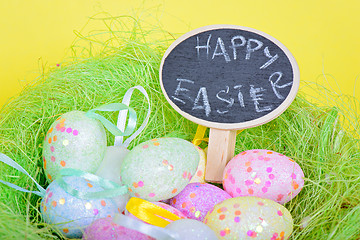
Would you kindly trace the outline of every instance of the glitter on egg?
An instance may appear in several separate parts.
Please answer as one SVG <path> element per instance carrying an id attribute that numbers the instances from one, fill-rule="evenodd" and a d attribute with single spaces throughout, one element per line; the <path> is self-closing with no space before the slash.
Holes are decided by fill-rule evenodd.
<path id="1" fill-rule="evenodd" d="M 69 145 L 69 140 L 65 139 L 64 141 L 63 139 L 63 145 L 65 146 Z"/>
<path id="2" fill-rule="evenodd" d="M 90 202 L 86 202 L 88 203 L 85 203 L 85 208 L 89 210 L 90 208 L 91 210 L 92 204 Z"/>
<path id="3" fill-rule="evenodd" d="M 261 179 L 259 178 L 257 178 L 253 181 L 257 184 L 260 184 L 261 183 Z"/>

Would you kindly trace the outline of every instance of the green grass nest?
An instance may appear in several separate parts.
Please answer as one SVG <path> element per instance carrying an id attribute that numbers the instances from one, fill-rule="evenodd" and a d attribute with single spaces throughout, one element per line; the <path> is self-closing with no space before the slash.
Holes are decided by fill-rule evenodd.
<path id="1" fill-rule="evenodd" d="M 130 145 L 129 149 L 146 140 L 157 137 L 174 136 L 189 140 L 193 138 L 197 125 L 180 116 L 167 102 L 160 89 L 158 75 L 160 63 L 163 53 L 174 39 L 169 33 L 154 29 L 145 32 L 135 19 L 125 25 L 123 16 L 118 18 L 101 18 L 108 30 L 91 32 L 86 37 L 78 33 L 78 39 L 71 48 L 74 58 L 52 69 L 38 78 L 17 97 L 8 102 L 0 111 L 0 151 L 15 160 L 29 172 L 43 187 L 47 186 L 42 166 L 42 143 L 46 132 L 53 121 L 61 114 L 74 110 L 88 110 L 105 103 L 120 102 L 127 89 L 136 85 L 142 85 L 150 95 L 152 112 L 149 123 L 141 135 Z M 237 136 L 236 154 L 244 150 L 257 148 L 277 151 L 295 160 L 303 169 L 305 176 L 305 186 L 298 196 L 284 206 L 291 212 L 294 219 L 294 231 L 289 239 L 360 239 L 360 146 L 358 137 L 359 117 L 355 110 L 347 108 L 337 95 L 316 84 L 307 84 L 314 86 L 315 92 L 327 99 L 320 107 L 308 101 L 314 96 L 305 96 L 301 90 L 292 105 L 276 119 L 264 125 L 246 130 Z M 62 235 L 53 231 L 49 225 L 43 223 L 39 210 L 40 198 L 33 194 L 25 194 L 0 184 L 0 239 L 62 239 Z M 0 164 L 0 179 L 10 182 L 30 190 L 35 190 L 35 186 L 29 178 L 4 164 Z M 140 121 L 145 117 L 147 106 L 142 95 L 134 93 L 132 104 L 140 117 Z M 349 122 L 353 125 L 351 129 L 344 129 L 342 122 Z M 158 36 L 160 40 L 149 41 L 150 36 Z M 113 138 L 108 134 L 108 145 L 113 144 Z M 79 47 L 79 43 L 86 43 L 86 47 Z M 115 115 L 109 115 L 115 121 Z"/>

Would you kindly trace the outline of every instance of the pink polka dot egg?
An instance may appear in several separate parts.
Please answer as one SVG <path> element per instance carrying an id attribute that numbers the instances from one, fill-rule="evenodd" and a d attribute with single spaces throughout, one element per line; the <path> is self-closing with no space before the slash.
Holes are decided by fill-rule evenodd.
<path id="1" fill-rule="evenodd" d="M 176 196 L 170 200 L 170 205 L 176 208 L 182 212 L 186 217 L 197 220 L 202 221 L 204 220 L 206 214 L 217 204 L 223 201 L 223 200 L 231 198 L 229 194 L 220 188 L 210 184 L 204 183 L 191 183 L 186 186 L 184 190 L 182 191 Z"/>
<path id="2" fill-rule="evenodd" d="M 124 158 L 121 168 L 121 174 L 122 183 L 127 186 L 132 197 L 138 197 L 153 202 L 172 198 L 185 188 L 195 173 L 199 163 L 199 153 L 193 144 L 185 140 L 177 138 L 160 138 L 147 141 L 133 148 Z"/>
<path id="3" fill-rule="evenodd" d="M 283 204 L 289 201 L 293 198 L 300 192 L 304 185 L 304 174 L 301 168 L 296 162 L 282 154 L 270 150 L 260 149 L 251 150 L 245 151 L 232 158 L 225 168 L 223 178 L 223 187 L 232 197 L 247 196 L 255 196 L 270 199 L 279 203 Z"/>
<path id="4" fill-rule="evenodd" d="M 43 145 L 43 165 L 47 179 L 48 179 L 51 183 L 62 168 L 70 168 L 79 169 L 87 172 L 94 173 L 99 167 L 104 157 L 107 143 L 105 130 L 102 124 L 98 120 L 87 117 L 85 112 L 79 111 L 71 111 L 60 116 L 50 127 L 45 137 Z"/>
<path id="5" fill-rule="evenodd" d="M 281 240 L 288 239 L 293 230 L 293 220 L 289 211 L 283 206 L 269 199 L 264 199 L 256 197 L 238 197 L 228 199 L 215 206 L 206 216 L 204 222 L 207 225 L 215 232 L 219 239 L 245 240 L 258 239 Z"/>
<path id="6" fill-rule="evenodd" d="M 59 180 L 55 180 L 46 188 L 46 194 L 42 200 L 40 206 L 41 213 L 45 222 L 51 224 L 56 229 L 67 237 L 70 238 L 80 238 L 84 229 L 94 221 L 97 219 L 112 216 L 121 211 L 112 199 L 99 198 L 101 199 L 81 199 L 66 192 L 57 181 Z M 95 192 L 102 192 L 104 189 L 97 185 L 97 184 L 79 177 L 73 176 L 67 176 L 62 178 L 70 187 L 82 193 Z"/>

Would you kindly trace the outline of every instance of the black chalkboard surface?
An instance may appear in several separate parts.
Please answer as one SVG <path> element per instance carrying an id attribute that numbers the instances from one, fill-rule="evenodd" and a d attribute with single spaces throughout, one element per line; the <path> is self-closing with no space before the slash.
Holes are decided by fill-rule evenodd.
<path id="1" fill-rule="evenodd" d="M 229 25 L 213 25 L 191 31 L 175 41 L 166 52 L 162 60 L 160 71 L 160 79 L 163 92 L 170 103 L 180 114 L 194 122 L 208 127 L 222 129 L 242 129 L 259 125 L 268 122 L 282 113 L 291 103 L 295 97 L 299 86 L 299 70 L 295 60 L 289 51 L 279 41 L 268 35 L 259 31 L 244 27 Z"/>

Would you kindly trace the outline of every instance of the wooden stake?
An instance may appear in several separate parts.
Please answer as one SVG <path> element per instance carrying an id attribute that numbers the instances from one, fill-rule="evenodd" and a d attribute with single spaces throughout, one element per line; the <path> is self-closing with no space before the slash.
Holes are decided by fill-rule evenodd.
<path id="1" fill-rule="evenodd" d="M 205 179 L 206 181 L 216 183 L 221 183 L 223 178 L 223 172 L 226 165 L 234 156 L 236 137 L 236 130 L 222 130 L 218 129 L 210 128 L 208 150 L 207 155 L 207 159 Z"/>

